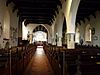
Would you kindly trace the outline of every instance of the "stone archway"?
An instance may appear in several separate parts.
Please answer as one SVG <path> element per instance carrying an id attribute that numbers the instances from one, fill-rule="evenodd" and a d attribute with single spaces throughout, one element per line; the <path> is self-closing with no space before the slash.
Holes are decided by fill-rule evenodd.
<path id="1" fill-rule="evenodd" d="M 63 26 L 64 14 L 61 9 L 60 11 L 59 9 L 59 13 L 56 18 L 51 27 L 52 29 L 52 43 L 53 45 L 62 46 L 62 32 Z"/>

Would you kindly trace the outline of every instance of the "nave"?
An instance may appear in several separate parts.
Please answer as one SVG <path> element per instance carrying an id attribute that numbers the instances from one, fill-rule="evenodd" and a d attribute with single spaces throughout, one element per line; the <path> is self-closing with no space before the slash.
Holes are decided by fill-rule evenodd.
<path id="1" fill-rule="evenodd" d="M 32 44 L 25 46 L 14 47 L 9 49 L 8 51 L 6 50 L 0 51 L 0 75 L 100 75 L 100 47 L 96 46 L 84 45 L 75 45 L 75 49 L 67 49 L 66 45 L 61 46 L 63 47 L 59 47 L 55 45 L 53 45 L 46 43 L 47 44 L 43 44 L 43 46 L 39 46 L 34 44 Z"/>
<path id="2" fill-rule="evenodd" d="M 54 71 L 54 75 L 100 75 L 100 0 L 0 0 L 0 75 L 14 75 L 37 74 L 41 75 L 43 73 L 44 75 L 48 73 L 49 74 L 53 74 Z M 46 42 L 43 44 L 44 54 L 43 56 L 37 56 L 37 44 L 41 46 L 42 42 Z M 41 34 L 36 34 L 39 32 Z M 44 40 L 40 38 L 45 38 Z M 32 43 L 37 43 L 35 44 Z M 41 65 L 44 64 L 43 66 Z"/>

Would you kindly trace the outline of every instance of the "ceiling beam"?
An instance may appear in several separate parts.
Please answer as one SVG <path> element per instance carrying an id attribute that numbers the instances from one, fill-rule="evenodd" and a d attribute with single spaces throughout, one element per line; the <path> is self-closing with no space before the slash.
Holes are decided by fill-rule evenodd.
<path id="1" fill-rule="evenodd" d="M 46 19 L 52 19 L 53 17 L 41 16 L 21 16 L 22 20 L 23 18 L 32 19 L 43 19 L 41 18 Z"/>
<path id="2" fill-rule="evenodd" d="M 18 4 L 17 7 L 20 8 L 28 8 L 26 7 L 31 8 L 56 8 L 58 6 L 55 4 L 40 4 L 36 3 L 38 4 Z"/>
<path id="3" fill-rule="evenodd" d="M 32 13 L 22 12 L 24 13 L 19 13 L 19 16 L 48 16 L 46 17 L 56 15 L 56 13 L 34 13 L 30 12 Z"/>
<path id="4" fill-rule="evenodd" d="M 45 21 L 36 21 L 32 20 L 34 21 L 30 20 L 26 20 L 25 23 L 27 24 L 31 23 L 40 24 L 47 24 L 51 25 L 51 22 Z"/>
<path id="5" fill-rule="evenodd" d="M 39 21 L 48 21 L 53 22 L 53 19 L 51 18 L 31 18 L 33 17 L 29 18 L 30 17 L 23 18 L 23 17 L 19 19 L 22 21 L 26 20 Z"/>

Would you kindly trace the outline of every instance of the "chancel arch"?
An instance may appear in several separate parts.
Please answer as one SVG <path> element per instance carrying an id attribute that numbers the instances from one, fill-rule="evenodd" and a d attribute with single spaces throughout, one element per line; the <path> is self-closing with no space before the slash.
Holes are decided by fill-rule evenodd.
<path id="1" fill-rule="evenodd" d="M 32 33 L 36 31 L 39 30 L 37 31 L 41 30 L 40 31 L 44 30 L 44 31 L 48 32 L 47 38 L 47 42 L 50 43 L 51 41 L 51 33 L 52 33 L 50 29 L 50 26 L 46 24 L 37 24 L 31 23 L 26 26 L 24 24 L 24 21 L 23 24 L 24 26 L 22 26 L 26 28 L 22 30 L 24 30 L 23 33 L 24 34 L 25 34 L 25 36 L 26 40 L 30 40 L 28 39 L 28 35 L 31 35 L 32 39 L 34 34 Z M 33 42 L 32 40 L 31 43 Z M 24 35 L 22 36 L 24 37 Z M 26 39 L 26 37 L 27 37 L 27 38 Z"/>
<path id="2" fill-rule="evenodd" d="M 46 28 L 44 26 L 40 25 L 36 27 L 33 31 L 33 35 L 32 39 L 33 37 L 32 41 L 34 42 L 39 41 L 43 41 L 47 42 L 48 38 L 48 32 Z"/>

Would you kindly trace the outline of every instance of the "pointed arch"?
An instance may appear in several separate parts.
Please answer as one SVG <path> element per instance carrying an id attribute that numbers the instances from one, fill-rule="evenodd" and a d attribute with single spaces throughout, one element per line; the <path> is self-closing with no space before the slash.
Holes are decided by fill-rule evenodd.
<path id="1" fill-rule="evenodd" d="M 37 26 L 37 27 L 33 29 L 33 42 L 38 41 L 47 41 L 48 37 L 48 32 L 47 28 L 43 25 L 41 25 Z M 42 35 L 40 37 L 37 35 Z M 42 38 L 43 36 L 44 40 L 40 38 Z"/>
<path id="2" fill-rule="evenodd" d="M 36 27 L 33 31 L 34 32 L 38 31 L 42 31 L 48 33 L 48 30 L 42 25 L 40 25 Z"/>
<path id="3" fill-rule="evenodd" d="M 35 32 L 34 33 L 33 42 L 38 41 L 47 41 L 47 33 L 42 31 L 37 31 Z"/>

